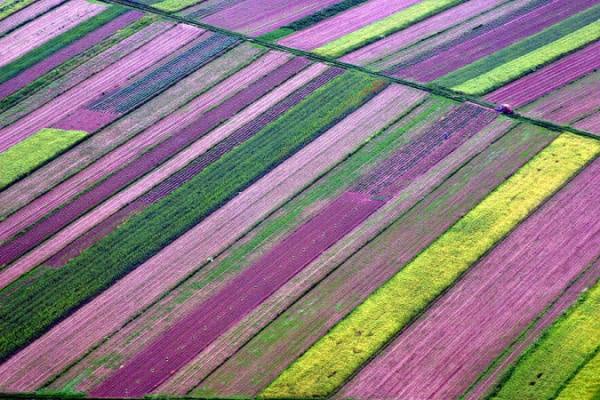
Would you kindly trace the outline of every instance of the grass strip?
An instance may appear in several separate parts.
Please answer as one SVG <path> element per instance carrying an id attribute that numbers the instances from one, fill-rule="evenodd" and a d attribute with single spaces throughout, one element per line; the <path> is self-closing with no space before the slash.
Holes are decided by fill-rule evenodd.
<path id="1" fill-rule="evenodd" d="M 528 53 L 522 56 L 496 67 L 489 71 L 452 88 L 457 91 L 472 95 L 482 95 L 502 86 L 553 61 L 578 49 L 600 38 L 600 19 L 561 38 Z"/>
<path id="2" fill-rule="evenodd" d="M 368 0 L 344 0 L 324 9 L 302 18 L 267 34 L 260 36 L 262 40 L 276 41 L 295 32 L 308 28 L 321 22 L 326 19 L 330 18 L 347 10 L 363 3 Z"/>
<path id="3" fill-rule="evenodd" d="M 381 39 L 390 34 L 396 32 L 431 16 L 465 1 L 463 0 L 424 0 L 414 5 L 367 26 L 339 38 L 313 51 L 318 55 L 330 57 L 339 57 L 351 51 L 364 46 Z"/>
<path id="4" fill-rule="evenodd" d="M 343 384 L 354 372 L 421 312 L 465 271 L 558 189 L 575 173 L 600 152 L 600 141 L 565 133 L 561 135 L 500 186 L 368 298 L 315 344 L 262 392 L 261 397 L 272 398 L 327 396 Z"/>
<path id="5" fill-rule="evenodd" d="M 4 82 L 12 78 L 22 71 L 28 68 L 47 57 L 80 38 L 128 11 L 128 9 L 122 6 L 112 5 L 99 14 L 81 23 L 72 29 L 63 33 L 31 51 L 0 69 L 0 83 Z"/>
<path id="6" fill-rule="evenodd" d="M 541 338 L 528 349 L 517 362 L 504 376 L 499 385 L 489 397 L 493 399 L 546 399 L 555 398 L 557 393 L 562 389 L 569 380 L 573 376 L 579 371 L 584 372 L 586 363 L 591 362 L 591 368 L 598 367 L 598 361 L 592 362 L 594 356 L 600 347 L 600 320 L 598 316 L 600 312 L 600 284 L 596 284 L 593 288 L 583 294 L 575 305 L 570 308 L 567 312 L 545 331 Z M 590 386 L 577 386 L 569 389 L 564 396 L 581 391 L 585 392 Z M 579 379 L 585 378 L 587 371 Z M 593 380 L 589 385 L 594 386 Z M 596 374 L 596 386 L 598 383 Z"/>
<path id="7" fill-rule="evenodd" d="M 0 6 L 0 20 L 4 19 L 10 15 L 26 7 L 36 0 L 6 0 Z"/>
<path id="8" fill-rule="evenodd" d="M 167 12 L 175 12 L 180 11 L 184 9 L 197 3 L 197 0 L 164 0 L 151 5 L 154 8 Z"/>
<path id="9" fill-rule="evenodd" d="M 559 400 L 596 400 L 600 398 L 600 351 L 597 350 L 593 358 L 590 359 L 576 374 L 565 386 L 563 390 L 559 394 L 556 399 Z"/>
<path id="10" fill-rule="evenodd" d="M 5 188 L 17 180 L 25 176 L 40 166 L 64 151 L 87 135 L 85 131 L 80 131 L 53 129 L 41 129 L 40 131 L 11 147 L 0 154 L 0 189 Z"/>
<path id="11" fill-rule="evenodd" d="M 0 291 L 0 359 L 5 358 L 40 335 L 57 321 L 63 318 L 84 302 L 108 287 L 116 280 L 132 270 L 174 240 L 323 132 L 329 127 L 369 99 L 385 85 L 383 81 L 351 70 L 320 88 L 247 141 L 233 149 L 169 195 L 129 219 L 104 238 L 59 269 L 37 268 Z"/>
<path id="12" fill-rule="evenodd" d="M 51 84 L 71 71 L 113 46 L 146 27 L 155 21 L 157 17 L 151 16 L 144 16 L 139 20 L 120 30 L 108 38 L 82 53 L 68 60 L 59 66 L 48 72 L 14 93 L 0 100 L 0 113 L 4 112 L 16 104 L 21 102 L 26 98 L 38 91 L 39 89 Z"/>
<path id="13" fill-rule="evenodd" d="M 457 86 L 471 79 L 488 72 L 498 66 L 513 60 L 550 43 L 563 37 L 584 26 L 600 19 L 600 5 L 597 5 L 551 26 L 546 29 L 519 42 L 504 48 L 488 56 L 474 62 L 448 74 L 434 81 L 434 83 L 441 86 L 450 87 Z"/>

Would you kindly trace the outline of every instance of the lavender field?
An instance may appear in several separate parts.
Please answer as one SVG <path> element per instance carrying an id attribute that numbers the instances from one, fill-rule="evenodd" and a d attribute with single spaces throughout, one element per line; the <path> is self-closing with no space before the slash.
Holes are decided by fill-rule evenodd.
<path id="1" fill-rule="evenodd" d="M 0 396 L 7 399 L 148 398 L 415 400 L 427 399 L 594 400 L 600 395 L 597 362 L 600 346 L 600 203 L 600 2 L 587 0 L 6 0 L 0 2 Z"/>

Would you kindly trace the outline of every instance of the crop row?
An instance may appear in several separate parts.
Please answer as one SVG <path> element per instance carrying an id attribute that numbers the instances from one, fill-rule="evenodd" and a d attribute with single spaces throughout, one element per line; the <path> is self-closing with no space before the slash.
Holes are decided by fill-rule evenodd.
<path id="1" fill-rule="evenodd" d="M 548 398 L 555 397 L 565 385 L 570 377 L 576 374 L 581 367 L 595 356 L 600 345 L 598 338 L 600 334 L 600 322 L 597 317 L 600 309 L 600 285 L 596 284 L 593 288 L 583 294 L 581 299 L 560 319 L 545 332 L 541 339 L 528 350 L 508 373 L 499 387 L 489 397 L 493 399 L 511 399 L 516 395 L 531 398 Z"/>
<path id="2" fill-rule="evenodd" d="M 78 131 L 63 131 L 55 129 L 44 129 L 24 140 L 4 152 L 0 153 L 0 169 L 2 172 L 0 179 L 0 190 L 8 186 L 16 180 L 26 175 L 39 166 L 63 151 L 86 136 L 86 132 Z"/>
<path id="3" fill-rule="evenodd" d="M 288 396 L 326 395 L 343 383 L 357 368 L 390 339 L 465 271 L 475 261 L 533 211 L 543 200 L 551 195 L 568 179 L 600 151 L 595 141 L 565 134 L 556 139 L 542 152 L 499 187 L 370 297 L 312 347 L 267 388 L 262 395 L 275 397 Z"/>

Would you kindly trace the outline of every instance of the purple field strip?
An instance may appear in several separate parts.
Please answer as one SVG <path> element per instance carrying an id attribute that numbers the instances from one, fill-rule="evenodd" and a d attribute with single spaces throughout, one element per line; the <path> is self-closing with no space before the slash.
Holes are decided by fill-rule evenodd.
<path id="1" fill-rule="evenodd" d="M 574 126 L 579 129 L 585 130 L 589 132 L 600 136 L 600 108 L 596 113 L 576 122 Z"/>
<path id="2" fill-rule="evenodd" d="M 172 156 L 251 103 L 308 65 L 308 60 L 301 58 L 295 58 L 254 84 L 227 100 L 220 106 L 206 113 L 200 118 L 147 152 L 68 204 L 61 208 L 33 226 L 21 235 L 6 243 L 0 245 L 0 265 L 10 263 L 64 227 L 132 182 L 158 166 Z"/>
<path id="3" fill-rule="evenodd" d="M 121 59 L 153 39 L 158 35 L 172 27 L 172 23 L 163 22 L 153 23 L 104 51 L 51 83 L 40 90 L 28 96 L 27 101 L 19 104 L 19 107 L 12 107 L 0 115 L 0 128 L 3 128 L 41 107 L 60 95 Z"/>
<path id="4" fill-rule="evenodd" d="M 509 350 L 509 354 L 494 368 L 492 372 L 479 382 L 476 385 L 464 398 L 470 400 L 483 399 L 486 394 L 497 384 L 502 375 L 524 352 L 528 348 L 539 339 L 544 330 L 556 321 L 569 307 L 575 303 L 583 292 L 594 285 L 600 278 L 600 260 L 598 260 L 558 297 L 552 305 L 525 335 L 522 339 Z"/>
<path id="5" fill-rule="evenodd" d="M 386 160 L 357 183 L 353 190 L 367 193 L 376 198 L 390 198 L 408 185 L 414 179 L 428 170 L 487 125 L 497 117 L 496 113 L 478 106 L 466 103 L 435 126 L 420 139 L 409 144 Z"/>
<path id="6" fill-rule="evenodd" d="M 3 151 L 41 129 L 63 118 L 74 110 L 102 93 L 115 89 L 126 83 L 127 79 L 144 70 L 195 38 L 199 33 L 198 29 L 184 25 L 177 25 L 154 39 L 119 61 L 83 82 L 36 110 L 0 131 L 0 151 Z"/>
<path id="7" fill-rule="evenodd" d="M 0 85 L 0 98 L 10 95 L 74 56 L 90 48 L 124 27 L 141 18 L 143 14 L 137 11 L 131 11 L 118 17 L 78 40 L 25 70 L 16 76 Z"/>
<path id="8" fill-rule="evenodd" d="M 416 63 L 393 68 L 388 72 L 393 76 L 413 79 L 423 82 L 430 82 L 451 72 L 536 33 L 550 26 L 595 4 L 596 0 L 554 0 L 531 11 L 510 20 L 495 28 L 484 33 L 473 32 L 469 39 L 439 52 Z"/>
<path id="9" fill-rule="evenodd" d="M 600 220 L 588 217 L 600 214 L 600 203 L 596 200 L 600 194 L 600 160 L 595 161 L 549 201 L 523 223 L 471 269 L 464 277 L 431 308 L 388 346 L 385 351 L 363 369 L 342 391 L 342 396 L 366 398 L 427 398 L 446 399 L 459 397 L 485 369 L 568 285 L 580 273 L 598 257 L 600 246 Z"/>
<path id="10" fill-rule="evenodd" d="M 384 202 L 373 200 L 366 194 L 346 192 L 336 199 L 319 214 L 299 228 L 253 265 L 239 275 L 224 288 L 174 325 L 157 340 L 149 345 L 108 379 L 89 393 L 95 396 L 137 396 L 149 393 L 196 356 L 202 350 L 230 327 L 250 312 L 320 254 L 353 229 L 383 204 Z"/>
<path id="11" fill-rule="evenodd" d="M 58 121 L 52 124 L 51 127 L 54 128 L 68 130 L 82 130 L 91 133 L 95 132 L 119 118 L 122 114 L 109 111 L 98 111 L 92 110 L 82 107 Z"/>
<path id="12" fill-rule="evenodd" d="M 393 86 L 386 89 L 368 103 L 313 141 L 187 232 L 80 309 L 28 346 L 0 365 L 0 380 L 5 388 L 15 391 L 28 391 L 36 389 L 88 352 L 90 348 L 119 329 L 141 311 L 177 285 L 184 278 L 202 266 L 202 261 L 223 251 L 273 211 L 329 169 L 341 161 L 373 133 L 371 129 L 380 109 L 379 96 L 390 95 L 402 103 L 402 91 L 414 91 L 400 86 Z M 364 129 L 352 130 L 356 123 L 355 117 L 370 103 L 377 106 L 369 115 L 369 120 Z"/>
<path id="13" fill-rule="evenodd" d="M 350 9 L 340 14 L 325 20 L 307 29 L 300 31 L 282 39 L 278 43 L 282 45 L 303 50 L 312 50 L 322 46 L 327 43 L 379 20 L 417 3 L 419 0 L 371 0 L 362 5 Z"/>
<path id="14" fill-rule="evenodd" d="M 119 354 L 122 363 L 134 356 L 148 343 L 156 338 L 174 322 L 191 312 L 200 304 L 227 284 L 236 273 L 227 273 L 218 280 L 204 287 L 185 303 L 175 301 L 176 309 L 165 318 L 160 305 L 153 307 L 118 332 L 109 342 L 105 343 L 95 352 L 63 376 L 62 383 L 58 381 L 51 386 L 58 388 L 85 369 L 91 368 L 93 372 L 77 386 L 77 390 L 88 392 L 114 371 L 105 366 L 97 364 L 94 360 L 114 353 L 115 348 L 120 349 Z M 330 158 L 334 155 L 334 160 L 353 146 L 366 136 L 372 134 L 395 119 L 401 113 L 426 94 L 398 86 L 390 86 L 342 123 L 335 126 L 339 140 L 322 142 L 316 147 L 321 153 L 318 159 L 311 161 L 308 167 L 302 170 L 301 176 L 287 178 L 301 182 L 305 180 L 304 174 L 311 174 L 321 170 L 321 161 L 332 162 Z M 198 279 L 211 274 L 218 263 L 218 259 L 205 266 L 197 273 Z M 250 214 L 235 216 L 243 225 L 254 219 Z M 178 295 L 179 288 L 171 292 L 164 300 L 169 302 L 168 307 Z M 189 249 L 196 252 L 204 247 L 200 242 Z M 177 385 L 177 393 L 186 394 L 185 386 Z M 210 238 L 215 236 L 208 234 L 198 234 L 196 240 L 201 240 L 202 236 Z M 307 221 L 320 210 L 315 210 L 302 220 Z M 232 233 L 222 235 L 223 239 L 230 240 Z M 198 382 L 191 381 L 186 388 L 190 389 Z M 130 334 L 134 334 L 137 340 L 130 340 Z M 253 213 L 255 208 L 251 206 L 247 211 Z M 201 259 L 203 255 L 197 255 L 193 260 Z M 285 185 L 273 186 L 276 190 Z M 238 224 L 235 220 L 227 223 Z M 326 135 L 334 133 L 331 129 Z M 175 393 L 169 389 L 168 393 Z M 198 374 L 193 375 L 199 379 Z M 182 262 L 175 261 L 178 265 Z"/>
<path id="15" fill-rule="evenodd" d="M 189 125 L 201 115 L 286 62 L 290 57 L 280 53 L 269 53 L 245 68 L 221 82 L 209 91 L 197 97 L 180 109 L 176 107 L 185 104 L 186 97 L 195 94 L 191 89 L 196 85 L 185 80 L 171 90 L 178 100 L 172 102 L 173 109 L 168 105 L 164 105 L 156 110 L 158 115 L 141 108 L 139 112 L 135 112 L 127 118 L 102 131 L 90 139 L 90 148 L 85 148 L 87 141 L 73 150 L 73 156 L 68 158 L 68 164 L 77 162 L 91 151 L 95 151 L 102 145 L 108 145 L 107 151 L 111 149 L 111 145 L 117 145 L 123 143 L 124 132 L 130 132 L 129 137 L 139 130 L 139 124 L 146 128 L 123 146 L 118 147 L 99 158 L 87 167 L 55 187 L 50 191 L 32 201 L 0 223 L 0 241 L 5 241 L 68 201 L 98 182 L 104 177 L 115 172 L 124 165 L 132 161 L 176 132 L 179 127 Z M 210 85 L 211 80 L 219 77 L 214 71 L 209 78 L 201 71 L 197 79 Z M 153 124 L 162 112 L 168 113 L 166 117 Z M 255 54 L 247 49 L 246 57 Z M 60 164 L 49 173 L 59 171 Z M 244 56 L 236 52 L 232 56 Z M 78 150 L 83 146 L 82 153 Z M 148 107 L 154 107 L 149 102 Z"/>
<path id="16" fill-rule="evenodd" d="M 308 83 L 302 88 L 293 93 L 288 97 L 255 119 L 233 133 L 210 150 L 194 160 L 184 168 L 172 175 L 161 183 L 86 233 L 47 261 L 46 265 L 60 266 L 107 234 L 119 224 L 134 213 L 161 199 L 186 182 L 231 149 L 247 140 L 269 123 L 306 97 L 315 90 L 341 73 L 341 69 L 335 68 L 330 70 Z"/>
<path id="17" fill-rule="evenodd" d="M 576 121 L 595 112 L 600 106 L 600 100 L 596 94 L 600 92 L 600 71 L 596 71 L 576 81 L 557 89 L 537 100 L 521 110 L 522 113 L 530 117 L 539 118 L 549 120 L 563 124 L 568 124 Z"/>
<path id="18" fill-rule="evenodd" d="M 555 62 L 502 87 L 486 96 L 487 100 L 498 103 L 507 103 L 514 107 L 521 107 L 551 92 L 592 72 L 600 67 L 600 42 L 596 42 L 588 46 Z"/>
<path id="19" fill-rule="evenodd" d="M 190 18 L 196 19 L 200 19 L 219 12 L 240 2 L 240 0 L 206 0 L 188 7 L 180 12 L 181 15 Z"/>
<path id="20" fill-rule="evenodd" d="M 227 123 L 212 131 L 134 183 L 118 193 L 44 242 L 0 272 L 0 287 L 4 287 L 24 273 L 39 265 L 77 239 L 83 234 L 138 198 L 173 174 L 185 167 L 196 158 L 224 139 L 238 128 L 243 125 L 240 121 L 249 118 L 267 108 L 267 104 L 275 98 L 281 97 L 282 93 L 289 93 L 289 87 L 297 87 L 308 80 L 314 75 L 316 71 L 321 71 L 325 67 L 321 65 L 317 68 L 309 68 L 250 106 L 241 113 L 230 119 Z M 274 57 L 265 56 L 258 64 L 264 65 L 272 70 L 278 67 Z M 133 150 L 130 142 L 119 149 L 124 151 L 123 157 L 134 158 L 130 154 Z M 188 108 L 188 119 L 197 114 Z M 144 147 L 135 149 L 138 154 L 144 152 Z M 100 178 L 107 173 L 100 169 Z M 156 131 L 152 140 L 158 140 L 161 136 L 156 137 Z M 117 158 L 116 167 L 122 165 Z M 256 69 L 253 65 L 246 70 Z M 229 80 L 222 83 L 228 86 Z M 96 163 L 95 170 L 100 166 Z M 138 140 L 140 135 L 132 141 Z M 162 126 L 163 130 L 169 127 Z M 280 57 L 284 60 L 288 57 Z"/>
<path id="21" fill-rule="evenodd" d="M 51 11 L 44 15 L 12 32 L 4 37 L 0 38 L 0 67 L 8 64 L 30 51 L 62 33 L 67 31 L 104 10 L 107 6 L 97 3 L 92 3 L 85 0 L 72 0 L 67 3 Z"/>
<path id="22" fill-rule="evenodd" d="M 497 6 L 506 0 L 474 0 L 460 4 L 441 13 L 435 15 L 407 28 L 343 56 L 341 60 L 348 63 L 359 65 L 367 65 L 389 54 L 397 51 L 425 38 L 447 29 Z M 284 39 L 281 44 L 286 40 Z"/>
<path id="23" fill-rule="evenodd" d="M 379 217 L 377 221 L 366 220 L 351 241 L 342 240 L 326 254 L 297 276 L 310 282 L 301 288 L 313 286 L 324 277 L 328 276 L 306 294 L 303 290 L 296 292 L 295 296 L 304 296 L 297 301 L 278 318 L 288 322 L 284 330 L 281 324 L 273 331 L 267 326 L 265 332 L 245 345 L 203 382 L 200 387 L 223 396 L 255 397 L 295 360 L 339 321 L 415 256 L 537 152 L 552 140 L 552 135 L 527 136 L 519 126 L 471 161 L 456 174 L 451 173 L 483 150 L 507 131 L 506 120 L 491 129 L 484 130 L 477 137 L 477 145 L 473 146 L 474 138 L 449 156 L 420 180 L 415 181 L 407 190 L 381 208 L 372 218 Z M 189 372 L 188 379 L 192 380 L 201 373 L 205 373 L 202 361 L 212 360 L 213 354 L 206 353 L 204 360 L 198 360 L 197 369 Z M 218 354 L 236 341 L 233 334 L 220 342 L 222 347 L 212 348 L 213 353 Z M 289 287 L 278 296 L 281 303 L 293 295 Z M 431 190 L 442 183 L 448 177 L 448 181 L 419 202 Z M 277 317 L 281 311 L 276 308 L 272 311 Z M 248 321 L 248 329 L 252 328 L 254 321 Z M 371 238 L 376 236 L 382 233 L 369 244 Z"/>
<path id="24" fill-rule="evenodd" d="M 224 28 L 255 36 L 261 35 L 279 28 L 338 2 L 341 0 L 297 0 L 293 1 L 285 0 L 245 0 L 205 18 L 201 21 Z"/>
<path id="25" fill-rule="evenodd" d="M 66 1 L 64 0 L 39 0 L 21 10 L 12 14 L 8 17 L 0 21 L 0 35 L 2 35 L 24 23 L 25 23 L 43 14 Z"/>

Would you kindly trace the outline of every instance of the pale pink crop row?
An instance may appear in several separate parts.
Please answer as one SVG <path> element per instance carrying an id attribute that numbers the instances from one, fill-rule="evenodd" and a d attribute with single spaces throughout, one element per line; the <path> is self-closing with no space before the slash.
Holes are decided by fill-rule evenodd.
<path id="1" fill-rule="evenodd" d="M 32 4 L 2 20 L 0 20 L 0 35 L 1 35 L 17 27 L 22 24 L 31 20 L 43 14 L 52 8 L 64 2 L 66 0 L 38 0 Z"/>
<path id="2" fill-rule="evenodd" d="M 526 115 L 544 119 L 563 124 L 572 123 L 596 112 L 600 107 L 600 98 L 595 94 L 600 93 L 600 71 L 588 75 L 583 78 L 568 85 L 558 89 L 539 99 L 523 110 Z"/>
<path id="3" fill-rule="evenodd" d="M 600 246 L 600 220 L 588 217 L 600 214 L 600 204 L 597 200 L 600 189 L 600 159 L 593 163 L 478 263 L 447 293 L 415 323 L 390 344 L 385 351 L 363 369 L 341 392 L 342 396 L 357 398 L 417 398 L 446 399 L 459 397 L 485 369 L 529 324 L 555 298 L 564 291 L 569 283 L 598 257 Z"/>
<path id="4" fill-rule="evenodd" d="M 321 9 L 338 2 L 339 0 L 245 0 L 205 18 L 203 22 L 236 31 L 245 33 L 254 36 L 258 36 L 266 33 L 320 10 Z"/>
<path id="5" fill-rule="evenodd" d="M 371 0 L 362 5 L 350 9 L 331 18 L 329 18 L 309 28 L 293 34 L 279 41 L 280 44 L 290 47 L 305 50 L 312 50 L 322 46 L 327 43 L 397 12 L 418 2 L 418 0 Z"/>
<path id="6" fill-rule="evenodd" d="M 84 21 L 98 14 L 107 7 L 99 3 L 94 3 L 83 0 L 71 0 L 69 2 L 23 26 L 4 37 L 0 39 L 0 67 L 8 64 L 35 48 L 38 47 L 51 39 L 69 30 Z"/>
<path id="7" fill-rule="evenodd" d="M 259 221 L 317 177 L 326 169 L 343 159 L 353 148 L 342 148 L 335 145 L 344 135 L 332 129 L 315 140 L 211 215 L 79 310 L 0 366 L 0 381 L 7 390 L 26 390 L 35 388 L 78 358 L 90 347 L 119 328 L 140 310 L 150 304 L 201 265 L 202 261 L 222 251 Z"/>
<path id="8" fill-rule="evenodd" d="M 269 53 L 259 60 L 196 99 L 179 111 L 162 120 L 137 136 L 131 141 L 105 156 L 80 173 L 65 182 L 32 203 L 33 207 L 27 206 L 4 222 L 13 222 L 21 216 L 34 221 L 48 211 L 75 196 L 88 185 L 98 180 L 122 166 L 149 147 L 154 145 L 174 130 L 191 122 L 204 112 L 287 61 L 288 55 L 280 53 Z M 73 223 L 0 272 L 0 288 L 41 263 L 91 228 L 110 216 L 185 165 L 231 133 L 245 121 L 243 117 L 234 119 L 225 126 L 229 129 L 217 130 L 212 134 L 202 138 L 156 169 L 114 196 Z M 260 102 L 253 110 L 268 107 L 264 103 Z M 16 228 L 8 231 L 12 225 L 7 225 L 5 233 L 15 232 Z M 5 227 L 3 222 L 0 227 Z"/>
<path id="9" fill-rule="evenodd" d="M 117 88 L 126 83 L 127 79 L 142 71 L 200 35 L 203 31 L 187 25 L 178 25 L 153 40 L 106 69 L 80 84 L 16 122 L 0 131 L 0 151 L 3 151 L 41 129 L 49 126 L 67 115 L 75 109 L 101 94 Z"/>
<path id="10" fill-rule="evenodd" d="M 389 54 L 399 50 L 439 32 L 462 23 L 466 20 L 489 10 L 504 2 L 506 0 L 475 0 L 473 1 L 468 1 L 416 24 L 348 54 L 341 58 L 341 60 L 349 63 L 361 65 L 367 65 Z"/>
<path id="11" fill-rule="evenodd" d="M 574 126 L 579 129 L 586 130 L 599 136 L 600 136 L 600 109 L 596 113 L 589 116 L 575 123 Z"/>
<path id="12" fill-rule="evenodd" d="M 469 400 L 482 399 L 498 382 L 502 375 L 510 366 L 514 364 L 524 351 L 536 341 L 547 327 L 548 327 L 572 305 L 573 305 L 583 292 L 587 289 L 592 287 L 600 278 L 600 259 L 588 269 L 560 295 L 543 315 L 535 322 L 533 327 L 522 337 L 519 342 L 509 349 L 508 354 L 501 362 L 494 366 L 490 374 L 475 385 L 465 398 Z"/>

